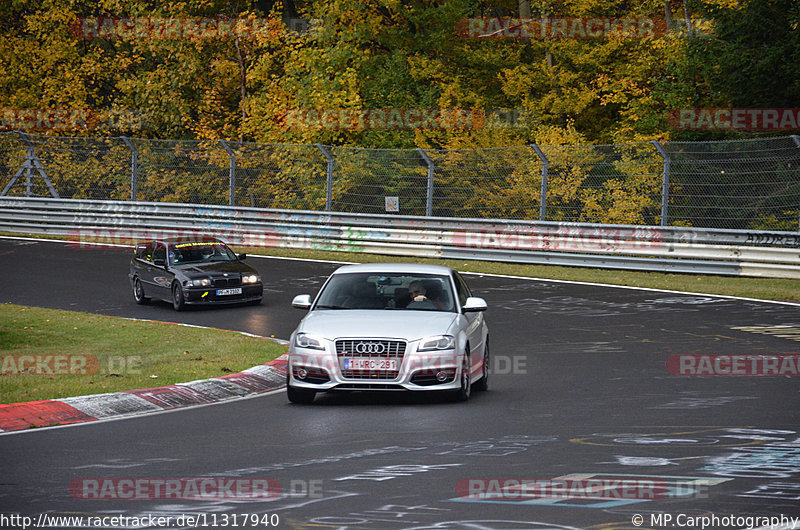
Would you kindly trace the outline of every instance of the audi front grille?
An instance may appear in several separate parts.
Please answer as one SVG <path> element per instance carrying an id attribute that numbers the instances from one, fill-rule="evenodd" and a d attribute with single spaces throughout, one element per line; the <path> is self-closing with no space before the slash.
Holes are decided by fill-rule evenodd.
<path id="1" fill-rule="evenodd" d="M 395 379 L 398 375 L 407 344 L 405 341 L 397 340 L 352 339 L 336 340 L 335 344 L 340 367 L 343 377 L 353 379 Z M 398 370 L 361 370 L 344 368 L 344 358 L 396 359 Z"/>

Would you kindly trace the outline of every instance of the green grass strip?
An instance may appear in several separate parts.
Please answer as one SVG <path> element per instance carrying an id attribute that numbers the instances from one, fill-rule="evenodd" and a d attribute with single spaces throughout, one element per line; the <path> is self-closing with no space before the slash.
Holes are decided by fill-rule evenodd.
<path id="1" fill-rule="evenodd" d="M 0 403 L 10 403 L 59 398 L 162 386 L 236 373 L 271 360 L 286 352 L 286 346 L 273 341 L 229 331 L 188 327 L 156 322 L 146 322 L 86 313 L 0 304 Z"/>

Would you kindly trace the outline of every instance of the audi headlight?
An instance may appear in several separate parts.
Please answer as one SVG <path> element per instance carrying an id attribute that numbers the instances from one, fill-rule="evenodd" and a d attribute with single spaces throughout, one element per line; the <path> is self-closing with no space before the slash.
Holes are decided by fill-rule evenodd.
<path id="1" fill-rule="evenodd" d="M 455 340 L 453 336 L 447 335 L 440 335 L 422 339 L 418 348 L 417 351 L 449 350 L 453 349 L 455 345 Z"/>
<path id="2" fill-rule="evenodd" d="M 200 279 L 196 279 L 190 280 L 186 283 L 190 286 L 195 287 L 207 287 L 211 285 L 211 280 L 207 278 L 204 278 Z"/>
<path id="3" fill-rule="evenodd" d="M 295 337 L 295 346 L 308 349 L 325 350 L 324 342 L 322 338 L 312 335 L 302 333 L 298 333 Z"/>
<path id="4" fill-rule="evenodd" d="M 258 283 L 260 280 L 259 276 L 255 274 L 251 274 L 247 275 L 243 275 L 242 278 L 242 283 L 248 284 L 248 283 L 252 284 L 253 283 Z"/>

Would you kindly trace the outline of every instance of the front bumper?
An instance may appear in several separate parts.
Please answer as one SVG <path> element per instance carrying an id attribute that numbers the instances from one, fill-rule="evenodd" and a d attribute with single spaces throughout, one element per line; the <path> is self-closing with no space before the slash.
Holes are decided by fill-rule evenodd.
<path id="1" fill-rule="evenodd" d="M 456 354 L 454 350 L 423 352 L 410 351 L 398 358 L 399 368 L 396 373 L 385 370 L 364 370 L 356 371 L 344 369 L 344 358 L 332 352 L 300 348 L 294 345 L 290 349 L 287 368 L 291 386 L 321 392 L 337 390 L 379 390 L 390 391 L 394 390 L 427 391 L 457 390 L 460 386 L 460 371 L 463 365 L 463 357 Z"/>
<path id="2" fill-rule="evenodd" d="M 182 288 L 186 305 L 219 304 L 225 304 L 242 303 L 261 300 L 263 295 L 263 285 L 259 284 L 241 285 L 242 290 L 241 294 L 219 295 L 216 293 L 221 289 L 213 288 Z"/>

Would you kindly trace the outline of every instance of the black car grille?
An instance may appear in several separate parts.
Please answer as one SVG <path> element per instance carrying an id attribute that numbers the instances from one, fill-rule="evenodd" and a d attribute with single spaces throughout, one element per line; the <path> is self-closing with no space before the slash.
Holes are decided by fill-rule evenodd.
<path id="1" fill-rule="evenodd" d="M 398 368 L 400 367 L 406 348 L 406 342 L 397 340 L 351 339 L 335 341 L 336 349 L 343 377 L 354 379 L 394 379 L 398 376 L 399 370 L 364 370 L 344 369 L 344 358 L 396 359 Z"/>
<path id="2" fill-rule="evenodd" d="M 239 287 L 242 285 L 241 281 L 241 277 L 237 277 L 225 278 L 214 278 L 214 288 L 226 288 Z"/>

